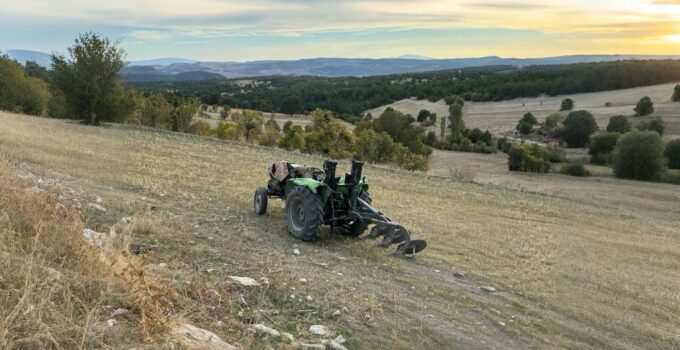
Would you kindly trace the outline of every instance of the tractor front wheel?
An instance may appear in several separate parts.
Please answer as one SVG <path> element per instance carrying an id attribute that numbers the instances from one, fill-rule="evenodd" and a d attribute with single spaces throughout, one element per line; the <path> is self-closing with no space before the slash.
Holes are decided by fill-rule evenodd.
<path id="1" fill-rule="evenodd" d="M 306 187 L 297 187 L 286 197 L 286 210 L 289 233 L 296 238 L 305 241 L 310 241 L 318 238 L 320 229 L 323 224 L 324 210 L 324 206 L 319 196 Z"/>
<path id="2" fill-rule="evenodd" d="M 263 187 L 258 187 L 255 192 L 254 197 L 254 210 L 256 214 L 261 215 L 265 214 L 267 209 L 268 199 L 268 190 Z"/>

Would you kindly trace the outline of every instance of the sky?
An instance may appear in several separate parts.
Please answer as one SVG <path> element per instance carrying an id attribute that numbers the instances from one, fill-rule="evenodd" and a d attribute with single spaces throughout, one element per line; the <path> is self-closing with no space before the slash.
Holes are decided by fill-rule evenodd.
<path id="1" fill-rule="evenodd" d="M 491 0 L 407 0 L 375 1 L 353 0 L 335 1 L 325 0 L 49 0 L 0 0 L 0 49 L 22 49 L 64 53 L 78 33 L 93 31 L 120 41 L 130 60 L 170 57 L 180 57 L 206 61 L 240 61 L 321 57 L 395 57 L 407 54 L 439 58 L 476 57 L 495 55 L 506 57 L 539 57 L 574 54 L 680 54 L 680 0 L 515 0 L 511 1 Z"/>

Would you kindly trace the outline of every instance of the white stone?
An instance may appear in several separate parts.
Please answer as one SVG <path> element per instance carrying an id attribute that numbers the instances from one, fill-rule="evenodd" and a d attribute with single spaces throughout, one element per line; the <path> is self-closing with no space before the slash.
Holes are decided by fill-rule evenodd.
<path id="1" fill-rule="evenodd" d="M 313 325 L 309 327 L 309 332 L 315 335 L 322 336 L 322 337 L 329 336 L 333 334 L 333 332 L 331 331 L 326 327 L 322 325 Z"/>
<path id="2" fill-rule="evenodd" d="M 328 343 L 328 345 L 331 349 L 336 350 L 348 350 L 348 349 L 334 340 L 330 340 Z"/>
<path id="3" fill-rule="evenodd" d="M 324 350 L 326 349 L 325 345 L 321 344 L 309 344 L 304 343 L 300 344 L 302 350 Z"/>
<path id="4" fill-rule="evenodd" d="M 306 296 L 306 301 L 311 303 L 312 301 L 313 303 L 313 298 L 309 295 Z"/>
<path id="5" fill-rule="evenodd" d="M 294 249 L 293 252 L 293 254 L 297 256 L 301 254 L 300 253 L 299 249 Z"/>
<path id="6" fill-rule="evenodd" d="M 282 333 L 281 334 L 282 338 L 283 338 L 289 342 L 289 343 L 293 343 L 294 341 L 294 337 L 293 335 L 289 333 L 284 332 Z"/>
<path id="7" fill-rule="evenodd" d="M 121 315 L 126 314 L 129 312 L 127 309 L 121 308 L 119 308 L 115 310 L 110 314 L 111 319 Z"/>
<path id="8" fill-rule="evenodd" d="M 118 322 L 114 319 L 110 319 L 106 321 L 106 322 L 108 326 L 108 327 L 112 327 Z"/>
<path id="9" fill-rule="evenodd" d="M 337 317 L 341 316 L 342 312 L 340 310 L 336 310 L 332 315 L 333 317 Z"/>
<path id="10" fill-rule="evenodd" d="M 306 284 L 308 282 L 307 279 L 303 278 L 300 278 L 299 281 L 301 284 Z"/>
<path id="11" fill-rule="evenodd" d="M 102 212 L 106 212 L 106 209 L 103 207 L 97 204 L 93 203 L 88 203 L 87 206 L 91 208 Z"/>
<path id="12" fill-rule="evenodd" d="M 252 278 L 248 277 L 234 276 L 229 276 L 230 279 L 235 282 L 244 286 L 259 286 L 258 282 Z"/>
<path id="13" fill-rule="evenodd" d="M 279 337 L 280 336 L 280 332 L 275 329 L 268 327 L 263 324 L 256 324 L 252 327 L 258 332 L 269 336 L 275 337 Z"/>
<path id="14" fill-rule="evenodd" d="M 86 241 L 94 245 L 98 246 L 102 246 L 104 242 L 108 237 L 109 236 L 105 233 L 97 232 L 93 230 L 87 228 L 83 230 L 83 236 Z"/>
<path id="15" fill-rule="evenodd" d="M 339 344 L 344 344 L 346 342 L 345 338 L 341 335 L 339 335 L 333 340 Z"/>
<path id="16" fill-rule="evenodd" d="M 215 334 L 204 329 L 199 328 L 187 323 L 183 324 L 179 324 L 171 329 L 171 333 L 175 338 L 184 348 L 197 349 L 224 350 L 236 350 L 235 347 L 225 342 Z"/>
<path id="17" fill-rule="evenodd" d="M 101 197 L 97 195 L 95 200 L 97 204 L 98 203 L 102 203 L 103 201 L 102 197 Z"/>
<path id="18" fill-rule="evenodd" d="M 481 289 L 481 290 L 489 293 L 493 293 L 497 291 L 496 290 L 494 287 L 487 286 L 483 286 L 479 288 Z"/>

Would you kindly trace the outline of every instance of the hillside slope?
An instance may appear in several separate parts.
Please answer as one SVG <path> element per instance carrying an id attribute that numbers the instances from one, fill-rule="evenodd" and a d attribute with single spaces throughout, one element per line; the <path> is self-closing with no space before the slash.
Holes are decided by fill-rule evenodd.
<path id="1" fill-rule="evenodd" d="M 25 165 L 38 178 L 51 180 L 91 201 L 101 195 L 107 214 L 87 212 L 88 220 L 103 227 L 127 215 L 144 217 L 166 228 L 142 230 L 132 239 L 159 246 L 151 261 L 155 271 L 196 303 L 186 304 L 188 319 L 233 343 L 263 348 L 268 340 L 257 339 L 250 344 L 246 324 L 259 321 L 294 334 L 296 338 L 313 339 L 307 330 L 312 323 L 323 323 L 347 337 L 351 348 L 525 348 L 529 347 L 610 348 L 677 348 L 680 306 L 677 302 L 680 264 L 680 186 L 627 182 L 609 184 L 612 193 L 626 192 L 592 201 L 532 190 L 480 184 L 374 166 L 365 167 L 375 205 L 412 230 L 414 236 L 427 239 L 430 247 L 414 260 L 392 258 L 366 241 L 341 238 L 325 231 L 319 242 L 303 243 L 293 239 L 286 233 L 284 217 L 277 201 L 271 201 L 268 214 L 260 218 L 251 212 L 253 189 L 265 182 L 267 165 L 284 158 L 309 165 L 321 165 L 322 157 L 160 131 L 121 126 L 90 127 L 59 121 L 0 112 L 0 148 Z M 228 283 L 228 275 L 268 277 L 270 288 L 251 291 L 235 288 Z M 560 182 L 562 176 L 528 175 L 537 183 Z M 239 294 L 244 294 L 250 306 L 238 305 Z M 483 292 L 480 286 L 495 286 L 497 293 Z M 295 246 L 302 252 L 298 257 L 291 253 Z M 346 307 L 339 317 L 331 314 Z M 464 279 L 454 274 L 465 270 Z"/>

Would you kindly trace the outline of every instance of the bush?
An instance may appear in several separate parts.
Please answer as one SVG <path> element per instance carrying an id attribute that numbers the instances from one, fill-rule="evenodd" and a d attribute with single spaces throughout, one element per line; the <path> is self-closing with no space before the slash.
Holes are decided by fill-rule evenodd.
<path id="1" fill-rule="evenodd" d="M 658 133 L 650 131 L 633 131 L 621 136 L 616 144 L 613 154 L 613 161 L 614 171 L 617 177 L 622 178 L 650 181 L 655 181 L 660 179 L 664 169 L 664 160 L 663 155 L 664 147 L 660 136 Z"/>
<path id="2" fill-rule="evenodd" d="M 283 138 L 279 141 L 278 146 L 285 149 L 290 150 L 300 150 L 304 149 L 305 145 L 305 132 L 301 125 L 291 125 L 284 133 Z M 284 127 L 285 130 L 285 124 Z"/>
<path id="3" fill-rule="evenodd" d="M 548 115 L 544 123 L 544 130 L 551 134 L 556 130 L 558 129 L 560 123 L 562 122 L 563 118 L 561 114 L 557 113 L 553 113 L 549 115 Z"/>
<path id="4" fill-rule="evenodd" d="M 434 131 L 429 131 L 427 134 L 425 142 L 426 145 L 433 147 L 437 143 L 436 134 Z"/>
<path id="5" fill-rule="evenodd" d="M 587 143 L 591 135 L 598 129 L 597 124 L 593 116 L 590 112 L 584 110 L 578 111 L 570 112 L 563 123 L 564 127 L 561 132 L 565 140 L 570 148 L 584 147 Z"/>
<path id="6" fill-rule="evenodd" d="M 680 185 L 680 171 L 666 171 L 661 177 L 660 181 L 664 183 L 666 183 Z"/>
<path id="7" fill-rule="evenodd" d="M 411 152 L 405 147 L 399 144 L 396 144 L 395 157 L 395 162 L 402 168 L 407 170 L 416 171 L 427 171 L 429 168 L 429 162 L 428 158 L 422 155 L 416 154 Z"/>
<path id="8" fill-rule="evenodd" d="M 423 122 L 429 118 L 431 114 L 428 110 L 423 109 L 421 110 L 420 110 L 417 117 L 417 121 L 419 122 Z"/>
<path id="9" fill-rule="evenodd" d="M 540 172 L 544 173 L 549 171 L 551 166 L 550 162 L 548 161 L 546 152 L 540 147 L 536 145 L 528 145 L 524 144 L 513 148 L 509 151 L 508 166 L 510 171 Z"/>
<path id="10" fill-rule="evenodd" d="M 236 137 L 236 125 L 232 123 L 220 122 L 213 132 L 216 137 L 225 140 L 234 140 Z"/>
<path id="11" fill-rule="evenodd" d="M 565 165 L 560 168 L 560 173 L 566 175 L 581 177 L 590 176 L 590 172 L 585 168 L 583 161 L 574 161 Z"/>
<path id="12" fill-rule="evenodd" d="M 397 148 L 392 138 L 386 132 L 378 133 L 371 129 L 368 129 L 361 132 L 357 138 L 355 155 L 358 159 L 372 163 L 389 161 L 394 159 Z"/>
<path id="13" fill-rule="evenodd" d="M 563 111 L 568 111 L 573 109 L 575 105 L 574 101 L 572 99 L 568 98 L 562 100 L 560 110 Z"/>
<path id="14" fill-rule="evenodd" d="M 202 136 L 208 136 L 212 134 L 212 129 L 209 123 L 205 121 L 201 120 L 197 120 L 199 121 L 194 121 L 186 130 L 185 132 L 191 134 Z"/>
<path id="15" fill-rule="evenodd" d="M 609 122 L 607 126 L 606 130 L 611 133 L 615 132 L 623 134 L 630 131 L 632 127 L 627 117 L 622 115 L 618 115 L 610 118 Z"/>
<path id="16" fill-rule="evenodd" d="M 532 124 L 521 121 L 517 124 L 516 129 L 520 134 L 525 135 L 526 135 L 532 132 L 533 130 L 533 126 Z"/>
<path id="17" fill-rule="evenodd" d="M 671 100 L 674 102 L 680 102 L 680 84 L 679 84 L 675 86 L 673 95 L 672 96 Z"/>
<path id="18" fill-rule="evenodd" d="M 668 161 L 668 167 L 672 169 L 680 169 L 680 139 L 676 139 L 667 143 L 665 147 L 664 155 Z"/>
<path id="19" fill-rule="evenodd" d="M 665 129 L 665 125 L 664 121 L 660 118 L 655 118 L 649 121 L 643 121 L 639 122 L 636 126 L 637 129 L 641 131 L 655 131 L 661 135 L 662 137 Z"/>
<path id="20" fill-rule="evenodd" d="M 589 145 L 589 152 L 588 152 L 591 157 L 591 162 L 595 163 L 606 164 L 611 161 L 611 154 L 621 134 L 617 133 L 609 133 L 609 132 L 593 136 Z"/>
<path id="21" fill-rule="evenodd" d="M 646 97 L 641 98 L 634 109 L 635 113 L 636 111 L 636 116 L 645 116 L 650 114 L 654 112 L 653 102 L 651 100 L 648 96 L 644 96 Z"/>
<path id="22" fill-rule="evenodd" d="M 461 107 L 464 105 L 464 101 L 460 96 L 454 95 L 450 95 L 452 96 L 445 97 L 444 100 L 446 104 L 450 106 L 456 104 L 460 105 Z"/>
<path id="23" fill-rule="evenodd" d="M 280 139 L 280 135 L 276 128 L 269 124 L 259 136 L 258 141 L 259 145 L 273 147 L 277 145 Z"/>
<path id="24" fill-rule="evenodd" d="M 29 114 L 34 115 L 44 115 L 50 100 L 50 93 L 45 82 L 38 78 L 28 76 L 20 64 L 5 57 L 0 56 L 0 109 Z"/>

